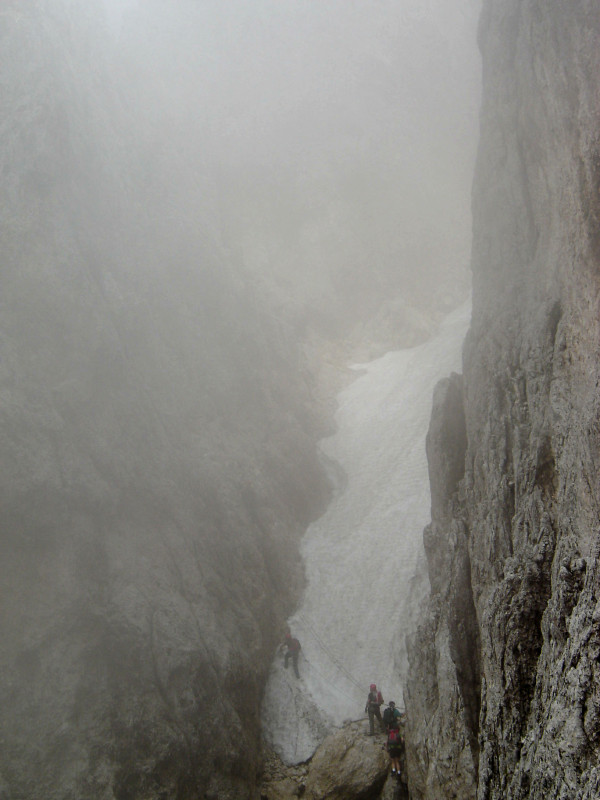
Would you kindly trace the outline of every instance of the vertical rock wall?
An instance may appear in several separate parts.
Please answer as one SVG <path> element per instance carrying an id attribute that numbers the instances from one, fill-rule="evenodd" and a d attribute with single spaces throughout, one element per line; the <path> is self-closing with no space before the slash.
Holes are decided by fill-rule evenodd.
<path id="1" fill-rule="evenodd" d="M 210 186 L 196 164 L 182 161 L 172 179 L 177 191 L 165 180 L 161 149 L 140 135 L 110 61 L 111 43 L 96 4 L 41 1 L 4 4 L 0 13 L 2 224 L 0 406 L 0 707 L 0 797 L 32 799 L 250 797 L 259 767 L 259 704 L 268 664 L 302 583 L 295 541 L 324 501 L 323 479 L 315 456 L 316 420 L 296 344 L 285 326 L 267 318 L 258 296 L 242 283 L 234 257 L 219 240 Z"/>
<path id="2" fill-rule="evenodd" d="M 481 138 L 474 189 L 473 319 L 464 354 L 464 387 L 455 379 L 438 390 L 429 442 L 433 500 L 431 526 L 426 533 L 431 592 L 428 610 L 411 642 L 411 676 L 406 696 L 411 728 L 409 758 L 413 797 L 494 800 L 597 797 L 600 790 L 600 590 L 599 533 L 600 423 L 600 8 L 590 0 L 565 3 L 530 0 L 487 0 L 480 25 L 484 85 Z M 463 479 L 455 486 L 460 457 L 466 446 Z M 461 438 L 461 412 L 466 422 L 466 440 Z"/>

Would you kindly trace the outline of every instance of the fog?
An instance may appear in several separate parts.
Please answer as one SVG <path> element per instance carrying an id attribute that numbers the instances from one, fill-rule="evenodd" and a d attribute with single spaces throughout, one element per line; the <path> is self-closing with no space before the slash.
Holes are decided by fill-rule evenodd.
<path id="1" fill-rule="evenodd" d="M 13 1 L 0 7 L 0 226 L 2 243 L 0 341 L 0 589 L 7 600 L 0 611 L 0 740 L 0 796 L 69 800 L 254 796 L 261 762 L 260 703 L 273 654 L 304 587 L 299 538 L 330 502 L 331 488 L 318 457 L 317 441 L 332 432 L 336 392 L 350 380 L 347 364 L 425 341 L 469 293 L 470 189 L 477 134 L 479 63 L 475 41 L 477 3 L 415 0 L 231 0 Z"/>
<path id="2" fill-rule="evenodd" d="M 385 298 L 401 296 L 422 307 L 455 306 L 467 293 L 470 238 L 470 188 L 477 133 L 479 67 L 475 44 L 476 3 L 472 0 L 450 6 L 441 2 L 272 2 L 107 3 L 117 35 L 114 69 L 143 128 L 136 134 L 149 153 L 157 150 L 172 203 L 200 204 L 200 213 L 206 217 L 207 194 L 218 233 L 253 280 L 266 281 L 265 290 L 286 306 L 308 306 L 325 326 L 342 317 L 344 325 L 377 312 Z"/>

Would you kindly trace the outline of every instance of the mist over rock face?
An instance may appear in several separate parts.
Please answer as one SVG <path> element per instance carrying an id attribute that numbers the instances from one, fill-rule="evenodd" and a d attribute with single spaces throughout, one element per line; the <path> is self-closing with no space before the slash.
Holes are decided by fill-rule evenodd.
<path id="1" fill-rule="evenodd" d="M 160 170 L 150 169 L 142 182 L 140 158 L 157 164 L 157 150 L 140 151 L 135 124 L 107 59 L 108 41 L 98 43 L 103 18 L 86 4 L 36 3 L 23 10 L 12 4 L 2 12 L 2 225 L 3 229 L 0 448 L 2 643 L 0 661 L 1 747 L 0 770 L 4 797 L 51 798 L 247 796 L 260 763 L 258 706 L 268 663 L 303 581 L 296 546 L 298 535 L 323 506 L 327 493 L 314 448 L 320 425 L 296 343 L 282 324 L 271 321 L 252 288 L 245 286 L 204 209 L 213 202 L 207 188 L 197 188 L 195 198 L 168 198 Z"/>
<path id="2" fill-rule="evenodd" d="M 582 0 L 566 5 L 520 0 L 501 2 L 485 1 L 479 33 L 484 65 L 482 132 L 474 190 L 473 320 L 464 355 L 464 387 L 456 378 L 439 388 L 430 431 L 429 451 L 432 492 L 432 523 L 425 536 L 431 586 L 429 606 L 410 645 L 411 668 L 407 693 L 410 784 L 413 799 L 476 798 L 491 800 L 597 797 L 600 790 L 597 762 L 600 744 L 599 518 L 600 253 L 599 138 L 600 13 L 597 4 Z M 458 467 L 463 453 L 464 478 Z"/>
<path id="3" fill-rule="evenodd" d="M 436 80 L 391 102 L 399 71 L 414 78 L 421 31 L 436 56 L 444 50 L 452 24 L 417 9 L 388 25 L 395 1 L 367 5 L 367 22 L 343 0 L 327 4 L 294 3 L 294 12 L 273 35 L 285 4 L 236 2 L 77 0 L 8 0 L 0 10 L 1 317 L 0 322 L 0 638 L 0 796 L 49 800 L 245 798 L 255 795 L 260 762 L 259 705 L 270 661 L 303 586 L 298 537 L 324 508 L 330 490 L 314 445 L 332 426 L 321 397 L 340 381 L 340 365 L 360 337 L 366 354 L 426 338 L 437 318 L 463 299 L 466 289 L 464 247 L 455 242 L 469 221 L 467 194 L 476 92 L 467 110 L 448 96 L 446 111 L 469 140 L 448 159 L 438 147 L 430 160 L 418 146 L 427 128 L 435 146 L 440 128 L 429 125 L 420 98 L 436 99 Z M 399 149 L 396 133 L 380 148 L 375 133 L 392 124 L 399 104 L 421 123 Z M 338 79 L 357 89 L 331 133 L 329 108 L 341 106 Z M 402 177 L 402 187 L 419 188 L 418 203 L 399 191 L 400 180 L 390 177 L 381 193 L 382 173 Z M 452 74 L 463 51 L 449 69 L 446 59 L 433 58 L 436 79 Z M 430 225 L 431 197 L 437 210 L 450 209 L 444 226 Z M 318 96 L 310 85 L 320 67 L 331 80 Z M 402 200 L 402 228 L 411 238 L 399 235 L 396 211 Z M 383 63 L 386 92 L 374 92 Z M 397 47 L 400 32 L 411 47 Z M 400 277 L 412 279 L 400 293 Z"/>
<path id="4" fill-rule="evenodd" d="M 139 89 L 130 100 L 147 122 L 140 141 L 167 136 L 174 146 L 165 149 L 155 167 L 169 172 L 177 163 L 186 165 L 182 182 L 170 187 L 170 194 L 192 192 L 195 170 L 199 168 L 214 191 L 215 203 L 209 211 L 247 278 L 268 298 L 274 314 L 292 324 L 299 335 L 358 339 L 375 316 L 392 317 L 403 332 L 407 313 L 436 311 L 438 320 L 463 301 L 469 291 L 470 187 L 477 132 L 479 65 L 473 45 L 477 0 L 462 0 L 451 13 L 441 0 L 425 4 L 410 0 L 399 7 L 395 0 L 349 4 L 344 0 L 329 0 L 316 4 L 262 0 L 252 5 L 238 0 L 182 0 L 178 3 L 154 0 L 137 4 L 123 19 L 117 69 Z M 388 348 L 406 344 L 400 337 L 393 338 Z M 381 321 L 373 335 L 381 338 Z"/>

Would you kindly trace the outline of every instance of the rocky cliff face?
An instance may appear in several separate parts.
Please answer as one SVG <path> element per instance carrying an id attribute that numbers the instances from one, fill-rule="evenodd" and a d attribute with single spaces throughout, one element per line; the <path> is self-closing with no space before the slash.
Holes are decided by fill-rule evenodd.
<path id="1" fill-rule="evenodd" d="M 365 354 L 426 336 L 430 328 L 423 297 L 436 285 L 435 314 L 448 309 L 465 294 L 464 258 L 457 231 L 469 223 L 464 203 L 455 199 L 470 169 L 470 147 L 458 147 L 449 164 L 419 100 L 441 94 L 436 81 L 422 82 L 414 109 L 408 92 L 397 101 L 398 73 L 414 77 L 424 29 L 437 78 L 444 81 L 469 52 L 445 59 L 449 25 L 416 2 L 406 48 L 397 48 L 396 27 L 387 23 L 393 1 L 368 10 L 375 47 L 356 13 L 340 35 L 337 17 L 326 11 L 326 37 L 307 35 L 318 26 L 298 3 L 281 39 L 269 34 L 272 15 L 244 3 L 158 0 L 84 3 L 77 0 L 6 0 L 0 10 L 0 223 L 2 231 L 0 350 L 0 706 L 0 797 L 29 799 L 240 798 L 254 796 L 260 768 L 258 706 L 269 660 L 303 583 L 296 545 L 300 533 L 325 504 L 327 489 L 314 444 L 328 429 L 312 379 L 325 350 L 327 380 L 334 383 L 339 354 L 358 319 Z M 380 127 L 399 125 L 398 104 L 421 122 L 401 149 L 392 134 L 359 165 L 357 155 Z M 312 115 L 339 103 L 336 74 L 351 75 L 353 122 L 339 116 L 333 137 L 326 112 L 314 134 Z M 306 80 L 315 59 L 303 57 L 307 41 L 333 78 L 315 103 Z M 447 117 L 470 139 L 470 112 L 444 92 Z M 445 225 L 418 235 L 433 198 Z M 229 49 L 224 82 L 212 81 L 223 42 Z M 250 41 L 274 45 L 274 66 Z M 385 193 L 372 191 L 374 170 L 385 174 Z M 398 272 L 412 281 L 408 291 L 397 297 Z M 127 11 L 109 26 L 102 8 Z M 433 157 L 411 148 L 427 137 Z M 373 94 L 383 64 L 386 92 Z M 452 250 L 453 270 L 438 267 Z M 277 65 L 303 97 L 292 94 Z"/>
<path id="2" fill-rule="evenodd" d="M 481 800 L 597 797 L 600 790 L 600 603 L 599 521 L 600 303 L 600 11 L 596 3 L 582 0 L 567 5 L 526 0 L 486 1 L 479 30 L 485 73 L 481 141 L 474 190 L 473 319 L 464 354 L 464 383 L 457 375 L 438 388 L 428 444 L 433 499 L 432 523 L 425 536 L 431 587 L 428 609 L 411 644 L 411 675 L 406 694 L 409 723 L 411 789 L 413 798 L 475 798 Z"/>
<path id="3" fill-rule="evenodd" d="M 169 195 L 158 152 L 142 138 L 107 58 L 112 46 L 94 4 L 40 2 L 29 4 L 6 3 L 2 10 L 2 335 L 0 373 L 1 526 L 0 791 L 2 798 L 246 797 L 251 793 L 259 763 L 259 701 L 268 663 L 302 583 L 295 539 L 322 505 L 326 493 L 315 453 L 318 425 L 296 344 L 286 328 L 268 317 L 258 296 L 245 286 L 209 212 L 214 200 L 201 173 L 194 172 L 193 193 Z"/>

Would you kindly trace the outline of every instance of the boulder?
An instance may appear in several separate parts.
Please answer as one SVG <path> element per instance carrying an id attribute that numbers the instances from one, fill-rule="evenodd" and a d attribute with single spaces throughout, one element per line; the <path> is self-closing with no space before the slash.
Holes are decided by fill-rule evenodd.
<path id="1" fill-rule="evenodd" d="M 385 749 L 385 739 L 383 735 L 368 736 L 368 724 L 364 721 L 347 723 L 340 729 L 328 735 L 310 760 L 302 764 L 286 765 L 275 751 L 267 749 L 264 755 L 264 771 L 261 789 L 261 800 L 291 800 L 300 796 L 307 800 L 366 800 L 384 797 L 390 800 L 404 797 L 401 786 L 391 778 L 386 782 L 389 774 L 390 762 Z"/>
<path id="2" fill-rule="evenodd" d="M 384 747 L 384 738 L 379 735 L 372 737 L 367 736 L 367 726 L 363 723 L 351 723 L 327 737 L 312 759 L 306 783 L 305 797 L 309 800 L 363 800 L 379 797 L 385 783 L 389 769 L 389 759 Z"/>

